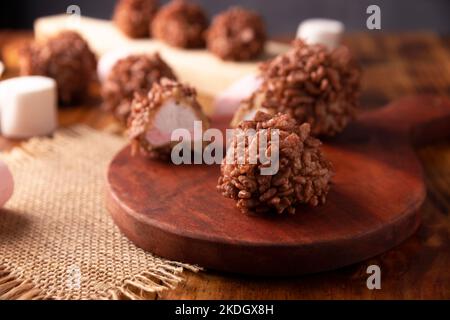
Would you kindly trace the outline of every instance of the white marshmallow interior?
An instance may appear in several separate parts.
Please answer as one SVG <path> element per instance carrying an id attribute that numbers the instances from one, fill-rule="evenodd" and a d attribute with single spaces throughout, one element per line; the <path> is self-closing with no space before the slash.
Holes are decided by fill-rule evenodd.
<path id="1" fill-rule="evenodd" d="M 171 136 L 173 131 L 180 128 L 186 129 L 191 133 L 191 137 L 193 137 L 194 127 L 194 121 L 200 120 L 194 109 L 189 106 L 179 103 L 172 99 L 170 99 L 163 104 L 155 114 L 151 128 L 147 129 L 146 137 L 147 141 L 153 146 L 157 147 L 165 145 L 171 142 Z"/>
<path id="2" fill-rule="evenodd" d="M 214 104 L 214 111 L 216 115 L 233 115 L 239 107 L 241 101 L 250 97 L 260 86 L 262 82 L 261 76 L 260 78 L 258 74 L 250 74 L 233 83 L 229 88 L 216 97 Z"/>

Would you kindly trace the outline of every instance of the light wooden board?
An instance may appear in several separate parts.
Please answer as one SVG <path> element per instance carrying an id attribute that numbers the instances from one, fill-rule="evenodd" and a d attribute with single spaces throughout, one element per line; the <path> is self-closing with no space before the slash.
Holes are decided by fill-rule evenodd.
<path id="1" fill-rule="evenodd" d="M 203 93 L 214 96 L 224 90 L 235 81 L 248 74 L 257 72 L 259 61 L 243 62 L 225 62 L 204 49 L 188 50 L 171 47 L 157 40 L 151 39 L 130 39 L 120 32 L 111 21 L 82 17 L 77 21 L 67 14 L 38 18 L 34 24 L 35 36 L 38 40 L 43 40 L 64 30 L 70 29 L 78 31 L 88 42 L 91 47 L 99 56 L 111 50 L 126 48 L 138 52 L 159 52 L 164 59 L 171 65 L 180 79 L 194 86 Z M 290 46 L 277 42 L 269 41 L 266 46 L 266 52 L 261 59 L 266 59 L 286 51 Z"/>

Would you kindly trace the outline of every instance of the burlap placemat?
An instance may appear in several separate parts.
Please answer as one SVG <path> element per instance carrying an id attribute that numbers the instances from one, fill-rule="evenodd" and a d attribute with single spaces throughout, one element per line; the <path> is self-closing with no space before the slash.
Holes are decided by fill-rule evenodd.
<path id="1" fill-rule="evenodd" d="M 159 258 L 136 247 L 122 235 L 114 224 L 104 206 L 104 193 L 106 168 L 113 156 L 125 143 L 120 137 L 83 126 L 77 126 L 70 129 L 63 129 L 56 133 L 53 138 L 36 138 L 7 154 L 0 154 L 0 158 L 8 164 L 13 173 L 15 181 L 14 195 L 5 208 L 0 210 L 0 299 L 38 298 L 71 299 L 106 299 L 129 298 L 133 299 L 152 298 L 163 290 L 173 288 L 182 280 L 181 272 L 186 269 L 197 271 L 197 267 Z"/>

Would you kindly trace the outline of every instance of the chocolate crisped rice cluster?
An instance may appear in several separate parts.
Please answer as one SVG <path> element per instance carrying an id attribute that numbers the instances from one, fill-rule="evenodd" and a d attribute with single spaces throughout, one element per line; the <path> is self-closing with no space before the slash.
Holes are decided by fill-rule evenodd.
<path id="1" fill-rule="evenodd" d="M 58 97 L 61 104 L 68 105 L 74 104 L 83 100 L 86 96 L 91 82 L 96 79 L 96 68 L 97 60 L 86 41 L 77 33 L 72 31 L 64 31 L 44 42 L 34 42 L 27 46 L 21 50 L 19 60 L 21 75 L 40 75 L 49 77 L 56 80 L 58 92 Z"/>
<path id="2" fill-rule="evenodd" d="M 128 136 L 131 141 L 132 154 L 140 153 L 152 159 L 157 159 L 166 160 L 170 159 L 172 144 L 171 142 L 161 146 L 155 146 L 149 143 L 146 135 L 150 129 L 154 126 L 154 118 L 158 110 L 163 107 L 166 102 L 174 101 L 178 104 L 191 107 L 202 123 L 205 130 L 209 125 L 209 122 L 197 100 L 197 93 L 195 89 L 189 86 L 181 84 L 178 82 L 164 77 L 160 82 L 155 82 L 150 91 L 146 94 L 137 94 L 133 100 L 131 113 L 128 123 Z"/>
<path id="3" fill-rule="evenodd" d="M 162 8 L 155 17 L 152 23 L 152 32 L 154 37 L 163 41 L 172 46 L 183 48 L 200 48 L 205 46 L 204 34 L 208 26 L 208 18 L 204 11 L 199 5 L 183 0 L 173 0 Z"/>
<path id="4" fill-rule="evenodd" d="M 102 85 L 101 93 L 103 100 L 103 108 L 108 111 L 112 112 L 115 117 L 125 125 L 131 110 L 131 104 L 135 93 L 147 93 L 155 82 L 157 82 L 164 77 L 172 79 L 176 79 L 175 73 L 171 69 L 158 54 L 149 55 L 143 54 L 131 55 L 118 61 L 113 67 L 107 78 Z"/>
<path id="5" fill-rule="evenodd" d="M 151 36 L 150 24 L 158 10 L 159 5 L 157 0 L 119 0 L 115 8 L 113 16 L 113 21 L 122 32 L 129 37 L 134 38 L 143 38 Z"/>
<path id="6" fill-rule="evenodd" d="M 342 46 L 330 52 L 323 45 L 309 45 L 300 40 L 295 40 L 291 49 L 287 52 L 261 65 L 262 84 L 250 98 L 243 102 L 241 108 L 236 114 L 232 124 L 237 125 L 243 116 L 252 110 L 261 108 L 266 112 L 273 114 L 281 112 L 289 114 L 296 119 L 298 123 L 310 123 L 312 135 L 323 135 L 332 136 L 342 131 L 353 118 L 359 104 L 358 99 L 360 87 L 360 69 L 352 58 L 348 49 Z"/>
<path id="7" fill-rule="evenodd" d="M 300 125 L 287 114 L 278 114 L 274 116 L 258 111 L 253 120 L 241 122 L 235 132 L 231 145 L 221 166 L 221 175 L 218 181 L 217 189 L 226 197 L 236 200 L 238 208 L 244 213 L 251 212 L 260 213 L 273 211 L 279 214 L 285 213 L 294 214 L 298 204 L 308 204 L 312 206 L 316 206 L 325 202 L 332 175 L 332 167 L 319 148 L 320 141 L 310 136 L 310 125 L 306 123 Z M 252 147 L 261 148 L 261 139 L 268 140 L 267 149 L 263 152 L 271 154 L 278 149 L 279 168 L 275 174 L 269 175 L 262 175 L 262 169 L 267 167 L 267 159 L 261 160 L 261 150 L 258 154 L 256 163 L 250 160 L 251 151 Z M 279 133 L 279 139 L 278 148 L 270 138 L 262 138 L 261 133 L 266 130 L 267 137 L 271 136 L 270 132 L 277 129 Z M 252 138 L 243 140 L 239 138 L 240 134 L 245 134 L 250 130 L 256 130 L 256 134 Z M 238 150 L 238 143 L 245 148 L 245 158 L 239 158 L 238 153 L 232 149 Z"/>
<path id="8" fill-rule="evenodd" d="M 216 16 L 213 21 L 207 33 L 207 48 L 216 55 L 225 60 L 231 60 L 240 61 L 251 60 L 256 58 L 263 53 L 265 44 L 267 38 L 265 25 L 262 17 L 255 12 L 239 7 L 233 7 Z"/>

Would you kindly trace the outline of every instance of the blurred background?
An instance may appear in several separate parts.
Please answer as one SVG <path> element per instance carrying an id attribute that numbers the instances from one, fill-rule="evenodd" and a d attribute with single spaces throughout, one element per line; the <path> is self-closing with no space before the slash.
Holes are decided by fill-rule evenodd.
<path id="1" fill-rule="evenodd" d="M 223 0 L 219 1 L 205 0 L 194 0 L 204 7 L 211 16 L 232 5 L 238 4 L 258 11 L 265 17 L 270 35 L 280 35 L 293 34 L 299 22 L 305 18 L 316 17 L 324 17 L 338 19 L 344 22 L 349 31 L 366 30 L 366 8 L 372 4 L 377 4 L 381 9 L 382 31 L 433 31 L 440 34 L 450 34 L 450 28 L 449 16 L 450 10 L 450 0 L 354 0 L 275 0 Z M 74 4 L 81 6 L 82 15 L 110 19 L 116 0 L 15 0 L 1 0 L 0 5 L 0 28 L 21 29 L 31 29 L 35 18 L 40 16 L 64 13 L 69 5 Z M 159 0 L 162 4 L 168 1 Z"/>

